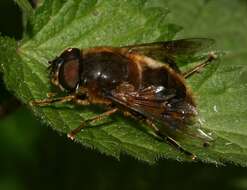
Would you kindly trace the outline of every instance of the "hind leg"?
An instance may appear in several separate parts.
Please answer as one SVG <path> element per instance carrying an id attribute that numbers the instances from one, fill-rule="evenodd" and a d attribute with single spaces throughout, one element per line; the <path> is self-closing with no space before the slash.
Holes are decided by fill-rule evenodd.
<path id="1" fill-rule="evenodd" d="M 213 52 L 211 52 L 210 54 L 209 52 L 208 58 L 201 63 L 190 69 L 191 70 L 186 71 L 183 73 L 181 74 L 185 77 L 183 78 L 188 78 L 196 73 L 200 72 L 201 70 L 211 62 L 216 59 L 217 59 L 217 55 Z"/>
<path id="2" fill-rule="evenodd" d="M 166 135 L 164 135 L 152 121 L 148 119 L 146 119 L 146 122 L 150 128 L 154 130 L 155 134 L 162 138 L 163 139 L 169 144 L 176 148 L 179 151 L 190 157 L 192 160 L 196 160 L 197 156 L 183 148 L 176 140 Z"/>

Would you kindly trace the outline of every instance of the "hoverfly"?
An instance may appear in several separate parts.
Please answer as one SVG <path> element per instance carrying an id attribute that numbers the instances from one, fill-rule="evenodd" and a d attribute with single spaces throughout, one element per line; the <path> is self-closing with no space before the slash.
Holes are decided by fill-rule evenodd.
<path id="1" fill-rule="evenodd" d="M 67 91 L 68 95 L 64 97 L 49 97 L 45 99 L 31 101 L 31 105 L 36 105 L 43 106 L 58 102 L 59 103 L 71 102 L 78 105 L 100 104 L 105 106 L 106 110 L 105 112 L 87 120 L 87 123 L 94 122 L 119 111 L 123 113 L 145 122 L 151 127 L 155 134 L 168 142 L 187 155 L 191 156 L 192 160 L 196 158 L 194 154 L 186 150 L 171 136 L 161 131 L 157 124 L 162 125 L 162 128 L 175 131 L 180 131 L 187 127 L 188 124 L 192 122 L 198 113 L 195 101 L 189 88 L 186 84 L 185 80 L 199 71 L 217 56 L 213 53 L 209 53 L 207 59 L 202 60 L 198 65 L 187 71 L 181 72 L 176 63 L 177 57 L 186 56 L 191 56 L 213 44 L 215 40 L 204 38 L 190 38 L 177 40 L 118 47 L 98 47 L 85 49 L 71 48 L 66 49 L 62 54 L 49 63 L 50 75 L 52 84 L 58 87 L 63 91 Z M 68 133 L 68 137 L 72 139 L 85 127 L 85 123 Z M 211 138 L 200 130 L 195 136 L 204 139 L 207 143 Z"/>

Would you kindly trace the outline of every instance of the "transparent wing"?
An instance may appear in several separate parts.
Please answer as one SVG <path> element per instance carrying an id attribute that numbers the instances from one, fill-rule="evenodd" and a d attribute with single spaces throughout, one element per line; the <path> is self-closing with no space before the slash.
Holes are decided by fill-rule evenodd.
<path id="1" fill-rule="evenodd" d="M 193 138 L 199 138 L 205 142 L 209 142 L 213 140 L 213 139 L 201 130 L 198 126 L 192 127 L 187 127 L 194 123 L 194 119 L 197 114 L 196 108 L 186 100 L 182 100 L 176 99 L 176 92 L 172 90 L 167 90 L 160 86 L 150 86 L 139 91 L 135 91 L 129 83 L 123 83 L 116 89 L 107 94 L 107 98 L 117 105 L 136 116 L 142 116 L 143 119 L 147 118 L 152 121 L 161 124 L 160 128 L 161 132 L 170 135 L 175 136 L 186 135 Z"/>
<path id="2" fill-rule="evenodd" d="M 161 54 L 178 55 L 182 55 L 195 54 L 195 53 L 203 50 L 211 46 L 215 43 L 215 40 L 207 38 L 187 38 L 189 39 L 170 40 L 172 41 L 157 42 L 142 44 L 121 47 L 123 48 L 127 48 L 131 51 L 137 52 L 148 56 L 157 54 L 157 55 Z"/>
<path id="3" fill-rule="evenodd" d="M 131 89 L 131 85 L 125 83 L 121 86 L 116 89 L 118 90 L 113 90 L 108 96 L 114 103 L 123 107 L 128 111 L 132 113 L 141 115 L 145 118 L 148 118 L 157 122 L 161 123 L 170 128 L 183 128 L 186 124 L 189 119 L 195 114 L 195 109 L 188 102 L 182 101 L 176 98 L 176 90 L 172 89 L 166 89 L 161 86 L 150 86 L 141 90 L 135 91 L 136 90 L 131 91 L 128 89 Z"/>
<path id="4" fill-rule="evenodd" d="M 177 62 L 176 60 L 180 60 L 178 61 L 184 60 L 186 63 L 186 59 L 190 58 L 197 53 L 203 51 L 201 50 L 205 50 L 214 44 L 216 42 L 212 39 L 206 38 L 189 38 L 187 39 L 182 39 L 169 41 L 140 44 L 121 47 L 123 48 L 127 48 L 130 52 L 134 52 L 145 55 L 154 59 L 169 63 L 169 61 L 172 62 L 172 61 Z"/>

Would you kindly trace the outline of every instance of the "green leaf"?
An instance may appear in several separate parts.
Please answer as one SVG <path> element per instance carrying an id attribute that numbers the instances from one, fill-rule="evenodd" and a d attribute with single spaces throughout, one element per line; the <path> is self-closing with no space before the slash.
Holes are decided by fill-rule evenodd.
<path id="1" fill-rule="evenodd" d="M 13 40 L 6 38 L 0 38 L 0 50 L 1 70 L 4 74 L 4 79 L 8 89 L 12 90 L 23 102 L 28 103 L 31 99 L 43 99 L 51 88 L 49 81 L 47 69 L 47 61 L 52 59 L 64 49 L 70 47 L 83 48 L 104 45 L 117 46 L 172 39 L 181 28 L 169 23 L 182 24 L 188 31 L 184 37 L 194 36 L 214 37 L 219 41 L 225 39 L 224 44 L 219 48 L 225 50 L 227 37 L 220 36 L 219 40 L 215 35 L 217 30 L 210 25 L 217 18 L 217 9 L 204 8 L 204 3 L 198 5 L 194 2 L 186 4 L 180 1 L 167 1 L 171 11 L 169 15 L 164 1 L 140 0 L 133 1 L 97 0 L 70 0 L 66 1 L 58 0 L 46 0 L 35 12 L 29 23 L 28 29 L 23 40 L 17 44 Z M 180 140 L 184 147 L 197 155 L 201 160 L 220 164 L 225 161 L 231 161 L 238 164 L 245 165 L 247 143 L 244 139 L 246 134 L 245 125 L 246 105 L 245 101 L 246 95 L 246 80 L 243 62 L 245 52 L 233 57 L 227 57 L 219 63 L 210 66 L 202 73 L 194 77 L 189 81 L 197 96 L 201 120 L 205 120 L 203 127 L 211 131 L 216 140 L 213 146 L 204 149 L 200 143 L 192 143 L 193 139 L 187 138 Z M 159 158 L 164 157 L 182 160 L 188 160 L 185 156 L 165 143 L 159 141 L 144 130 L 145 126 L 141 126 L 138 122 L 124 117 L 120 114 L 107 119 L 99 126 L 91 127 L 82 131 L 77 137 L 76 141 L 88 147 L 95 148 L 101 152 L 119 158 L 121 151 L 129 154 L 138 159 L 153 163 Z M 32 107 L 33 111 L 45 122 L 61 133 L 66 133 L 75 128 L 85 119 L 102 112 L 103 109 L 94 106 L 82 107 L 65 106 L 41 108 Z M 247 15 L 242 5 L 242 1 L 236 1 L 236 5 L 240 12 L 232 12 L 230 20 L 234 25 L 235 30 L 245 27 L 242 19 L 235 23 L 234 16 Z M 223 0 L 219 0 L 215 3 L 224 13 L 230 11 L 233 7 L 222 4 Z M 191 26 L 195 19 L 201 26 L 202 30 L 195 25 Z M 220 17 L 218 22 L 222 25 L 228 21 Z M 238 44 L 231 41 L 229 44 L 236 45 L 233 49 L 237 51 Z M 205 15 L 201 15 L 202 9 L 205 10 Z M 209 30 L 206 26 L 211 27 Z"/>
<path id="2" fill-rule="evenodd" d="M 15 1 L 21 9 L 22 11 L 23 22 L 23 26 L 24 30 L 26 30 L 27 24 L 31 18 L 33 16 L 34 12 L 31 5 L 28 1 L 29 0 L 15 0 Z"/>

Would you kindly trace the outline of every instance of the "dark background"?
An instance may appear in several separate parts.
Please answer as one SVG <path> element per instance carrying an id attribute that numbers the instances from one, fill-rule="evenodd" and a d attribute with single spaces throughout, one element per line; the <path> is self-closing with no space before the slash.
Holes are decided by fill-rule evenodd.
<path id="1" fill-rule="evenodd" d="M 205 189 L 213 188 L 230 189 L 247 189 L 247 169 L 229 164 L 225 167 L 196 163 L 181 163 L 170 160 L 161 160 L 155 165 L 151 166 L 145 163 L 135 160 L 131 157 L 122 154 L 121 162 L 114 159 L 85 148 L 68 140 L 65 135 L 61 136 L 50 128 L 41 124 L 24 105 L 21 105 L 5 88 L 0 73 L 0 190 L 5 189 L 9 190 L 36 189 L 111 189 Z M 6 35 L 20 40 L 22 33 L 21 12 L 16 4 L 10 0 L 0 0 L 0 31 L 2 35 Z"/>

